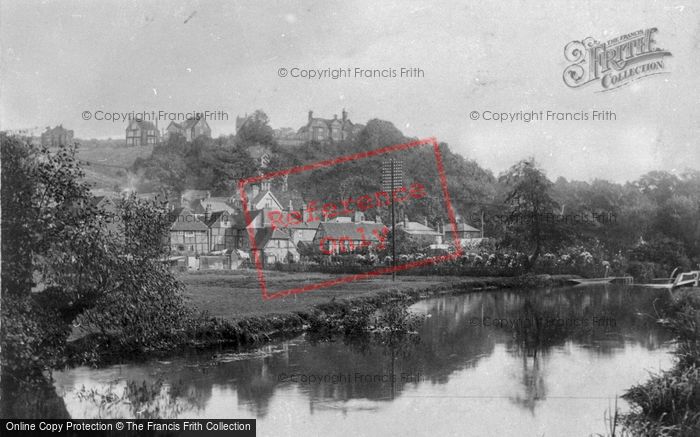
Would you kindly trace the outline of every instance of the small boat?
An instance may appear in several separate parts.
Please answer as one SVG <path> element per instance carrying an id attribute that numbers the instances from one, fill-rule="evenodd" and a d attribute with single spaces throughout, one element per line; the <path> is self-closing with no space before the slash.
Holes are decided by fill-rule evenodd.
<path id="1" fill-rule="evenodd" d="M 576 285 L 594 285 L 610 283 L 616 278 L 612 277 L 609 277 L 607 278 L 575 278 L 567 279 L 567 282 Z"/>
<path id="2" fill-rule="evenodd" d="M 567 279 L 567 282 L 573 285 L 581 286 L 592 285 L 608 284 L 612 283 L 623 284 L 627 285 L 632 284 L 633 278 L 629 276 L 615 277 L 608 276 L 609 270 L 610 270 L 609 266 L 606 266 L 605 275 L 603 278 L 575 278 Z"/>

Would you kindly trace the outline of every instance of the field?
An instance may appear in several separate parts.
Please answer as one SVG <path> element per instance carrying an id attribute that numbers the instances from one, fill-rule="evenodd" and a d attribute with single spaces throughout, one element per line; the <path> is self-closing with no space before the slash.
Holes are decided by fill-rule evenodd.
<path id="1" fill-rule="evenodd" d="M 96 144 L 82 141 L 78 151 L 78 158 L 82 164 L 86 180 L 98 189 L 114 190 L 116 185 L 120 190 L 128 185 L 127 168 L 131 166 L 138 157 L 149 157 L 152 151 L 152 146 L 136 147 L 128 147 L 119 143 L 112 144 L 105 141 Z"/>
<path id="2" fill-rule="evenodd" d="M 189 273 L 184 274 L 179 278 L 186 284 L 186 296 L 196 308 L 206 311 L 212 316 L 228 319 L 237 319 L 248 316 L 256 316 L 273 313 L 288 313 L 307 310 L 316 305 L 327 302 L 334 298 L 339 299 L 367 296 L 391 289 L 423 288 L 431 285 L 454 282 L 463 282 L 472 279 L 476 282 L 483 278 L 398 276 L 396 282 L 392 282 L 390 276 L 370 279 L 338 285 L 332 287 L 266 301 L 262 300 L 260 287 L 254 270 L 241 270 L 239 271 L 216 271 Z M 289 273 L 266 271 L 265 276 L 269 290 L 275 290 L 319 282 L 337 277 L 320 273 Z"/>

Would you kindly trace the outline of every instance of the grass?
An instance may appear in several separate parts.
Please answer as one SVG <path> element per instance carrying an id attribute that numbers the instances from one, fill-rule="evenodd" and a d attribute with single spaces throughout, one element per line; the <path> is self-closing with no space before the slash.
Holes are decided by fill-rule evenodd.
<path id="1" fill-rule="evenodd" d="M 676 339 L 676 351 L 677 363 L 673 369 L 653 376 L 649 381 L 631 388 L 623 397 L 632 404 L 632 411 L 622 418 L 622 424 L 632 435 L 667 436 L 700 436 L 700 290 L 696 289 L 689 291 L 680 291 L 675 297 L 675 301 L 670 310 L 659 322 L 674 332 Z"/>
<path id="2" fill-rule="evenodd" d="M 436 277 L 426 277 L 398 276 L 396 282 L 391 282 L 391 277 L 387 276 L 342 284 L 327 288 L 265 301 L 263 301 L 256 272 L 252 270 L 214 271 L 190 273 L 183 274 L 180 278 L 186 286 L 186 296 L 192 305 L 214 317 L 231 320 L 254 316 L 260 316 L 268 314 L 289 314 L 309 311 L 315 306 L 339 299 L 350 299 L 359 297 L 376 295 L 386 291 L 410 288 L 415 289 L 427 288 L 433 285 L 470 282 L 479 283 L 484 278 Z M 288 273 L 268 271 L 264 275 L 269 290 L 279 290 L 331 279 L 338 276 L 320 273 Z"/>
<path id="3" fill-rule="evenodd" d="M 82 143 L 78 150 L 78 159 L 84 163 L 82 167 L 85 173 L 85 180 L 98 189 L 112 190 L 115 186 L 123 187 L 127 186 L 127 170 L 134 162 L 137 158 L 150 156 L 153 148 L 152 146 L 134 147 L 129 147 L 117 145 L 101 144 L 98 145 Z"/>

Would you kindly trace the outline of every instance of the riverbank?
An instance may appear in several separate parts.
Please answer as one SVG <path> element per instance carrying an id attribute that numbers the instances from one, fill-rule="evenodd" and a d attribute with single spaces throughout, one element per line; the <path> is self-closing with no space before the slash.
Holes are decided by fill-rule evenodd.
<path id="1" fill-rule="evenodd" d="M 700 435 L 700 288 L 675 290 L 672 306 L 662 314 L 658 322 L 672 331 L 676 340 L 675 354 L 677 361 L 672 369 L 652 376 L 647 382 L 633 387 L 622 397 L 632 404 L 631 412 L 621 417 L 621 425 L 633 435 L 666 436 L 693 436 Z"/>
<path id="2" fill-rule="evenodd" d="M 373 278 L 339 285 L 325 289 L 264 301 L 261 297 L 257 277 L 245 274 L 209 273 L 193 273 L 180 279 L 187 285 L 187 297 L 190 303 L 209 318 L 193 343 L 199 347 L 206 347 L 216 344 L 243 346 L 256 345 L 274 338 L 301 333 L 316 318 L 333 318 L 342 323 L 343 316 L 360 307 L 378 309 L 398 300 L 409 303 L 443 294 L 463 293 L 486 290 L 564 286 L 569 275 L 537 275 L 514 277 L 482 277 L 470 278 L 446 276 L 397 276 L 396 281 L 391 281 L 390 277 Z M 266 274 L 267 285 L 272 289 L 288 287 L 290 283 L 299 284 L 319 282 L 334 277 L 318 273 L 291 273 L 271 272 Z"/>
<path id="3" fill-rule="evenodd" d="M 255 271 L 232 272 L 202 272 L 186 274 L 178 278 L 186 285 L 185 298 L 193 310 L 194 317 L 188 329 L 179 336 L 178 341 L 172 341 L 137 352 L 120 350 L 119 345 L 104 337 L 87 336 L 71 342 L 69 363 L 99 365 L 122 361 L 127 357 L 133 361 L 168 355 L 187 348 L 252 347 L 277 339 L 300 334 L 319 318 L 335 320 L 344 324 L 344 318 L 360 307 L 378 309 L 397 301 L 409 303 L 439 295 L 501 289 L 526 289 L 545 287 L 564 286 L 571 275 L 532 275 L 516 277 L 455 277 L 397 276 L 395 283 L 388 277 L 373 278 L 267 301 L 262 299 Z M 265 276 L 270 289 L 288 287 L 290 283 L 299 284 L 319 282 L 331 276 L 318 273 L 293 273 L 271 272 Z"/>

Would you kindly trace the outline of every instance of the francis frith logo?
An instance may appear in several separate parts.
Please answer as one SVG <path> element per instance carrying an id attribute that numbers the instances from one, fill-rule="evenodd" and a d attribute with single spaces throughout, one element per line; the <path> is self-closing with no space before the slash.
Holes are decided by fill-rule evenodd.
<path id="1" fill-rule="evenodd" d="M 648 28 L 639 30 L 613 38 L 604 42 L 598 41 L 591 37 L 586 38 L 581 41 L 572 41 L 565 46 L 564 53 L 567 61 L 571 63 L 564 71 L 563 76 L 564 83 L 571 88 L 576 88 L 596 82 L 600 83 L 601 91 L 609 91 L 627 85 L 635 80 L 654 75 L 668 72 L 664 58 L 672 54 L 667 50 L 657 47 L 655 37 L 658 28 Z"/>

